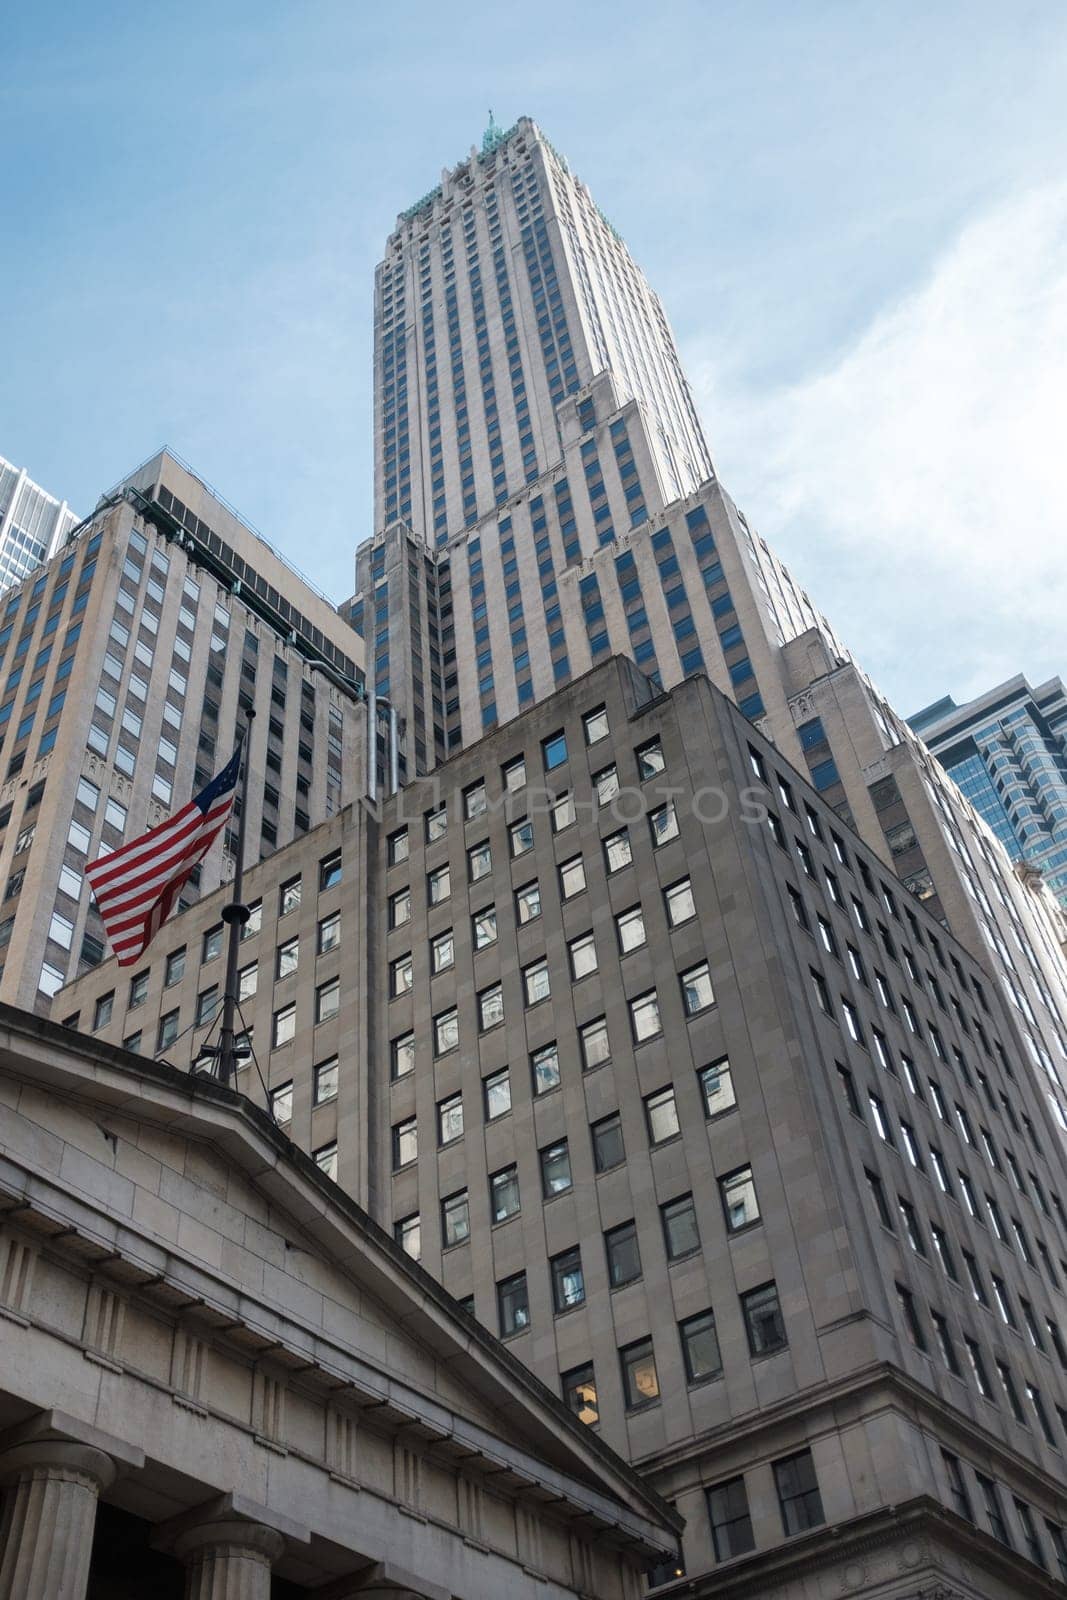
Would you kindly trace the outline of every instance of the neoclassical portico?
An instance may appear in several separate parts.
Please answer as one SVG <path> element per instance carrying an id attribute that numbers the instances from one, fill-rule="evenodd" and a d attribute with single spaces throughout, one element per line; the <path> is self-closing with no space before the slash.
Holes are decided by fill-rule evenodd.
<path id="1" fill-rule="evenodd" d="M 233 1093 L 4 1007 L 0 1011 L 0 1600 L 94 1600 L 94 1573 L 108 1560 L 107 1593 L 156 1600 L 262 1600 L 311 1592 L 329 1600 L 574 1600 L 634 1600 L 645 1588 L 644 1572 L 674 1549 L 678 1519 L 634 1475 L 253 1108 Z M 133 1555 L 107 1548 L 120 1524 Z"/>

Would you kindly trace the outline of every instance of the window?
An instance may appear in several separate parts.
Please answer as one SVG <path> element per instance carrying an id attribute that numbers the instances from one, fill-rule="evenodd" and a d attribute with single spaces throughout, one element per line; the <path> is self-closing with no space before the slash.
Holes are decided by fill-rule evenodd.
<path id="1" fill-rule="evenodd" d="M 248 907 L 249 913 L 248 921 L 241 927 L 240 938 L 242 942 L 260 933 L 262 924 L 262 901 L 257 901 Z"/>
<path id="2" fill-rule="evenodd" d="M 299 958 L 299 939 L 295 937 L 278 946 L 276 954 L 276 978 L 281 979 L 297 971 Z"/>
<path id="3" fill-rule="evenodd" d="M 415 1041 L 413 1033 L 408 1033 L 391 1041 L 391 1077 L 395 1079 L 406 1075 L 415 1069 Z"/>
<path id="4" fill-rule="evenodd" d="M 411 1258 L 417 1261 L 421 1258 L 421 1220 L 419 1212 L 398 1220 L 394 1225 L 394 1239 Z"/>
<path id="5" fill-rule="evenodd" d="M 500 1337 L 504 1338 L 522 1331 L 529 1326 L 529 1305 L 525 1272 L 519 1272 L 497 1283 L 497 1297 Z"/>
<path id="6" fill-rule="evenodd" d="M 469 1204 L 468 1191 L 464 1189 L 444 1198 L 441 1205 L 443 1246 L 447 1249 L 465 1243 L 469 1240 L 470 1232 Z"/>
<path id="7" fill-rule="evenodd" d="M 114 1004 L 114 990 L 98 998 L 95 1004 L 93 1026 L 94 1031 L 106 1026 L 111 1022 Z M 174 1014 L 176 1022 L 176 1012 Z"/>
<path id="8" fill-rule="evenodd" d="M 714 996 L 710 974 L 709 964 L 705 961 L 681 974 L 680 978 L 684 1008 L 687 1016 L 691 1017 L 708 1008 L 714 1003 Z"/>
<path id="9" fill-rule="evenodd" d="M 949 1486 L 953 1509 L 967 1521 L 973 1522 L 974 1518 L 959 1459 L 948 1451 L 942 1448 L 941 1454 Z"/>
<path id="10" fill-rule="evenodd" d="M 577 981 L 596 972 L 598 968 L 598 959 L 594 935 L 590 932 L 568 943 L 568 952 L 572 978 Z"/>
<path id="11" fill-rule="evenodd" d="M 480 992 L 478 996 L 479 1018 L 480 1031 L 484 1032 L 502 1023 L 504 1019 L 504 1013 L 502 989 L 501 984 L 495 984 Z"/>
<path id="12" fill-rule="evenodd" d="M 721 1179 L 719 1184 L 728 1233 L 738 1232 L 760 1220 L 760 1212 L 750 1166 L 745 1166 Z"/>
<path id="13" fill-rule="evenodd" d="M 434 937 L 431 941 L 430 949 L 432 974 L 436 975 L 451 968 L 454 963 L 454 941 L 452 929 L 448 929 Z"/>
<path id="14" fill-rule="evenodd" d="M 339 946 L 340 942 L 340 913 L 336 912 L 323 919 L 318 923 L 317 936 L 317 953 L 321 955 Z"/>
<path id="15" fill-rule="evenodd" d="M 590 746 L 608 736 L 609 730 L 608 716 L 605 707 L 602 706 L 582 716 L 586 744 Z"/>
<path id="16" fill-rule="evenodd" d="M 446 865 L 427 874 L 427 894 L 428 902 L 432 907 L 442 903 L 450 897 L 450 868 Z"/>
<path id="17" fill-rule="evenodd" d="M 284 916 L 299 908 L 301 902 L 302 882 L 299 876 L 282 883 L 279 892 L 279 917 Z"/>
<path id="18" fill-rule="evenodd" d="M 219 992 L 218 985 L 213 985 L 198 993 L 195 1016 L 197 1026 L 202 1026 L 213 1018 L 218 1008 L 219 1002 Z"/>
<path id="19" fill-rule="evenodd" d="M 391 929 L 398 928 L 410 920 L 411 914 L 411 892 L 409 887 L 405 887 L 388 898 L 388 922 Z"/>
<path id="20" fill-rule="evenodd" d="M 489 841 L 485 841 L 468 849 L 468 875 L 471 882 L 477 882 L 491 874 L 492 868 L 491 851 Z M 431 899 L 431 903 L 437 903 Z"/>
<path id="21" fill-rule="evenodd" d="M 549 771 L 559 768 L 567 759 L 567 748 L 565 735 L 562 730 L 543 741 L 542 747 L 544 770 Z"/>
<path id="22" fill-rule="evenodd" d="M 659 1397 L 659 1386 L 651 1338 L 645 1338 L 620 1350 L 620 1354 L 626 1409 L 634 1409 L 655 1402 Z"/>
<path id="23" fill-rule="evenodd" d="M 700 1241 L 693 1197 L 690 1192 L 662 1205 L 660 1210 L 668 1259 L 672 1261 L 683 1258 L 699 1248 Z"/>
<path id="24" fill-rule="evenodd" d="M 164 987 L 169 987 L 179 982 L 184 976 L 186 957 L 186 948 L 183 946 L 167 955 L 164 967 Z"/>
<path id="25" fill-rule="evenodd" d="M 579 1031 L 579 1040 L 582 1056 L 583 1070 L 588 1071 L 610 1060 L 610 1045 L 606 1021 L 602 1016 L 582 1026 Z"/>
<path id="26" fill-rule="evenodd" d="M 545 1094 L 560 1085 L 561 1077 L 557 1044 L 553 1042 L 532 1053 L 530 1058 L 532 1075 L 533 1091 L 535 1096 Z"/>
<path id="27" fill-rule="evenodd" d="M 526 785 L 526 770 L 525 759 L 521 756 L 502 766 L 501 773 L 505 790 L 510 793 L 516 792 Z"/>
<path id="28" fill-rule="evenodd" d="M 224 930 L 221 923 L 206 932 L 203 937 L 202 956 L 202 962 L 206 963 L 216 958 L 220 955 L 223 945 Z"/>
<path id="29" fill-rule="evenodd" d="M 643 782 L 665 771 L 665 761 L 660 740 L 655 737 L 635 750 L 639 780 Z"/>
<path id="30" fill-rule="evenodd" d="M 616 765 L 613 764 L 593 775 L 592 781 L 598 806 L 603 807 L 610 805 L 620 792 L 620 784 Z"/>
<path id="31" fill-rule="evenodd" d="M 316 1065 L 313 1070 L 313 1106 L 317 1106 L 337 1098 L 338 1088 L 338 1058 L 334 1056 L 328 1060 Z"/>
<path id="32" fill-rule="evenodd" d="M 435 1054 L 440 1055 L 458 1047 L 459 1035 L 458 1010 L 452 1009 L 435 1017 L 434 1024 Z"/>
<path id="33" fill-rule="evenodd" d="M 178 1035 L 178 1028 L 179 1012 L 177 1008 L 160 1016 L 157 1035 L 157 1053 L 169 1047 L 176 1039 Z M 107 1000 L 112 997 L 103 997 Z"/>
<path id="34" fill-rule="evenodd" d="M 639 905 L 617 915 L 615 919 L 620 952 L 624 955 L 642 947 L 647 943 L 643 911 Z"/>
<path id="35" fill-rule="evenodd" d="M 480 780 L 463 791 L 464 816 L 466 821 L 470 821 L 485 815 L 488 809 L 487 795 L 484 780 Z"/>
<path id="36" fill-rule="evenodd" d="M 976 1470 L 975 1478 L 981 1492 L 985 1509 L 991 1532 L 996 1539 L 1007 1546 L 1011 1547 L 1011 1541 L 1001 1506 L 997 1487 L 993 1480 Z"/>
<path id="37" fill-rule="evenodd" d="M 662 1033 L 658 997 L 656 991 L 652 990 L 631 1000 L 629 1006 L 631 1025 L 635 1042 L 640 1043 L 657 1036 Z"/>
<path id="38" fill-rule="evenodd" d="M 668 887 L 664 892 L 664 898 L 668 923 L 672 929 L 695 917 L 695 905 L 690 878 L 685 878 Z"/>
<path id="39" fill-rule="evenodd" d="M 583 859 L 581 856 L 575 856 L 561 864 L 558 870 L 561 898 L 565 900 L 572 898 L 584 891 L 586 887 L 586 878 Z"/>
<path id="40" fill-rule="evenodd" d="M 523 969 L 524 988 L 527 1006 L 532 1006 L 550 997 L 551 987 L 549 970 L 547 960 L 543 958 Z"/>
<path id="41" fill-rule="evenodd" d="M 743 1477 L 737 1476 L 707 1490 L 707 1499 L 714 1551 L 717 1561 L 723 1561 L 755 1549 L 755 1543 Z"/>
<path id="42" fill-rule="evenodd" d="M 615 1112 L 591 1125 L 595 1168 L 598 1173 L 604 1172 L 624 1161 L 625 1155 L 621 1125 L 619 1114 Z"/>
<path id="43" fill-rule="evenodd" d="M 646 1119 L 650 1143 L 654 1145 L 661 1143 L 680 1133 L 680 1127 L 673 1086 L 668 1086 L 646 1097 L 644 1102 Z"/>
<path id="44" fill-rule="evenodd" d="M 679 1333 L 687 1379 L 690 1384 L 706 1381 L 721 1375 L 722 1365 L 713 1311 L 709 1310 L 690 1317 L 679 1323 Z"/>
<path id="45" fill-rule="evenodd" d="M 392 1162 L 394 1171 L 417 1160 L 418 1152 L 417 1121 L 413 1116 L 392 1126 Z"/>
<path id="46" fill-rule="evenodd" d="M 954 1343 L 952 1339 L 948 1322 L 944 1315 L 931 1308 L 930 1313 L 939 1354 L 947 1370 L 957 1377 L 962 1375 Z"/>
<path id="47" fill-rule="evenodd" d="M 632 852 L 627 829 L 623 828 L 605 838 L 603 844 L 607 870 L 610 875 L 632 864 Z"/>
<path id="48" fill-rule="evenodd" d="M 487 1076 L 483 1081 L 485 1115 L 486 1121 L 492 1121 L 510 1112 L 512 1105 L 509 1067 L 504 1067 Z"/>
<path id="49" fill-rule="evenodd" d="M 68 950 L 72 947 L 74 926 L 72 921 L 57 912 L 53 912 L 49 923 L 48 937 Z"/>
<path id="50" fill-rule="evenodd" d="M 773 1463 L 773 1468 L 784 1530 L 787 1536 L 799 1533 L 822 1524 L 824 1520 L 823 1510 L 810 1450 L 805 1450 Z"/>
<path id="51" fill-rule="evenodd" d="M 520 1195 L 517 1165 L 511 1164 L 491 1175 L 489 1180 L 491 1221 L 495 1224 L 506 1220 L 520 1211 Z"/>
<path id="52" fill-rule="evenodd" d="M 425 835 L 427 843 L 433 843 L 443 838 L 447 831 L 447 804 L 442 804 L 441 806 L 425 813 Z"/>
<path id="53" fill-rule="evenodd" d="M 413 984 L 413 961 L 411 952 L 407 952 L 401 956 L 394 959 L 389 963 L 389 993 L 391 998 L 396 998 L 410 992 Z"/>
<path id="54" fill-rule="evenodd" d="M 533 826 L 529 819 L 523 818 L 512 825 L 509 830 L 510 853 L 514 859 L 534 849 L 535 840 Z"/>
<path id="55" fill-rule="evenodd" d="M 408 830 L 404 828 L 391 834 L 387 841 L 387 857 L 388 865 L 392 866 L 400 864 L 409 858 L 409 839 Z"/>
<path id="56" fill-rule="evenodd" d="M 585 1302 L 584 1276 L 581 1263 L 580 1249 L 575 1246 L 550 1259 L 550 1266 L 554 1311 L 559 1314 Z"/>
<path id="57" fill-rule="evenodd" d="M 598 1400 L 593 1365 L 589 1363 L 561 1375 L 561 1382 L 563 1399 L 568 1409 L 587 1425 L 595 1425 L 599 1420 Z"/>
<path id="58" fill-rule="evenodd" d="M 464 1116 L 462 1094 L 457 1092 L 440 1101 L 437 1106 L 438 1138 L 439 1146 L 447 1145 L 461 1138 L 464 1132 Z"/>
<path id="59" fill-rule="evenodd" d="M 544 1198 L 549 1199 L 572 1188 L 572 1179 L 568 1145 L 567 1139 L 563 1139 L 543 1148 L 539 1153 L 542 1188 Z"/>
<path id="60" fill-rule="evenodd" d="M 294 1003 L 275 1011 L 273 1018 L 273 1025 L 272 1042 L 274 1047 L 280 1047 L 292 1042 L 295 1036 L 296 1026 L 296 1008 Z"/>
<path id="61" fill-rule="evenodd" d="M 520 887 L 515 893 L 516 917 L 519 926 L 524 925 L 541 916 L 541 897 L 539 883 L 535 880 Z"/>
<path id="62" fill-rule="evenodd" d="M 574 823 L 576 816 L 576 810 L 573 796 L 570 792 L 566 791 L 556 797 L 552 805 L 552 824 L 553 832 L 558 833 Z"/>
<path id="63" fill-rule="evenodd" d="M 640 1279 L 642 1270 L 635 1222 L 632 1220 L 605 1232 L 604 1236 L 609 1275 L 609 1284 L 612 1289 Z"/>
<path id="64" fill-rule="evenodd" d="M 787 1346 L 787 1339 L 776 1284 L 772 1282 L 749 1291 L 741 1296 L 741 1306 L 751 1355 L 755 1357 L 776 1352 Z"/>
<path id="65" fill-rule="evenodd" d="M 288 1124 L 292 1119 L 293 1099 L 293 1082 L 290 1080 L 270 1090 L 270 1109 L 275 1122 L 280 1125 Z"/>
<path id="66" fill-rule="evenodd" d="M 673 801 L 668 801 L 663 805 L 649 812 L 648 817 L 653 847 L 659 848 L 679 836 L 679 827 L 675 807 Z"/>

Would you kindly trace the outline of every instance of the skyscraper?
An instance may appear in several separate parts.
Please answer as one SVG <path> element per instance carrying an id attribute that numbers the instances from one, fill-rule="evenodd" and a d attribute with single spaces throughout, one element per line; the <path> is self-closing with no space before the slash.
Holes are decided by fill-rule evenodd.
<path id="1" fill-rule="evenodd" d="M 29 479 L 27 472 L 0 457 L 0 591 L 21 580 L 52 555 L 58 549 L 78 520 L 65 502 L 59 502 Z"/>
<path id="2" fill-rule="evenodd" d="M 1067 911 L 1067 692 L 1060 677 L 1033 688 L 1020 674 L 961 706 L 948 696 L 907 719 L 1002 843 L 1010 857 L 1042 873 L 1050 890 Z"/>
<path id="3" fill-rule="evenodd" d="M 252 726 L 248 842 L 251 860 L 284 844 L 341 808 L 354 780 L 355 690 L 361 679 L 362 643 L 333 608 L 182 463 L 163 451 L 124 480 L 44 565 L 0 602 L 0 999 L 38 1009 L 68 978 L 104 957 L 102 930 L 82 876 L 86 861 L 145 830 L 189 798 L 228 757 L 247 711 L 258 712 Z M 187 905 L 232 875 L 235 828 L 212 848 L 184 892 Z"/>

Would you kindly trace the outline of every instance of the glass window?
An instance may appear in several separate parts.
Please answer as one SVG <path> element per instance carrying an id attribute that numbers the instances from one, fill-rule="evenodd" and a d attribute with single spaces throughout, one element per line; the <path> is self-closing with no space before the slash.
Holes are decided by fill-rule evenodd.
<path id="1" fill-rule="evenodd" d="M 736 1097 L 732 1080 L 732 1075 L 728 1059 L 724 1057 L 701 1069 L 698 1073 L 706 1117 L 710 1118 L 732 1109 L 736 1103 Z"/>
<path id="2" fill-rule="evenodd" d="M 664 897 L 668 922 L 672 929 L 695 917 L 695 905 L 690 878 L 685 878 L 668 887 L 664 892 Z"/>
<path id="3" fill-rule="evenodd" d="M 547 960 L 541 959 L 523 969 L 523 979 L 527 1006 L 532 1006 L 550 997 L 551 991 L 550 975 Z"/>
<path id="4" fill-rule="evenodd" d="M 277 947 L 276 964 L 276 978 L 281 979 L 297 971 L 299 959 L 299 939 L 295 937 Z"/>
<path id="5" fill-rule="evenodd" d="M 480 950 L 496 942 L 497 938 L 497 917 L 495 907 L 488 907 L 472 915 L 472 938 L 475 951 Z"/>
<path id="6" fill-rule="evenodd" d="M 394 1238 L 408 1256 L 417 1261 L 421 1258 L 421 1218 L 419 1213 L 414 1213 L 394 1223 Z"/>
<path id="7" fill-rule="evenodd" d="M 415 1039 L 413 1033 L 408 1033 L 391 1041 L 391 1074 L 394 1079 L 406 1075 L 415 1069 Z"/>
<path id="8" fill-rule="evenodd" d="M 468 1191 L 464 1189 L 444 1198 L 441 1205 L 443 1246 L 447 1249 L 468 1242 L 470 1235 L 469 1200 Z"/>
<path id="9" fill-rule="evenodd" d="M 473 820 L 486 814 L 488 807 L 487 795 L 484 780 L 480 780 L 463 791 L 464 816 L 467 821 Z"/>
<path id="10" fill-rule="evenodd" d="M 608 874 L 612 874 L 632 864 L 632 852 L 627 829 L 624 828 L 606 837 L 603 841 L 603 846 Z"/>
<path id="11" fill-rule="evenodd" d="M 391 998 L 395 998 L 410 992 L 413 982 L 413 964 L 411 952 L 407 952 L 389 963 L 389 990 Z"/>
<path id="12" fill-rule="evenodd" d="M 525 786 L 526 780 L 526 766 L 524 757 L 520 756 L 503 766 L 501 770 L 504 787 L 506 792 L 515 792 Z"/>
<path id="13" fill-rule="evenodd" d="M 609 732 L 609 726 L 606 708 L 602 706 L 582 716 L 586 744 L 591 745 L 606 737 Z"/>
<path id="14" fill-rule="evenodd" d="M 786 1347 L 787 1339 L 776 1284 L 772 1282 L 741 1295 L 741 1304 L 750 1351 L 753 1357 L 774 1352 Z"/>
<path id="15" fill-rule="evenodd" d="M 387 859 L 390 866 L 397 865 L 409 859 L 409 837 L 407 827 L 393 832 L 387 840 Z"/>
<path id="16" fill-rule="evenodd" d="M 97 999 L 94 1010 L 93 1030 L 97 1030 L 108 1025 L 112 1018 L 114 1002 L 114 991 L 111 991 Z M 178 1013 L 173 1013 L 175 1021 Z"/>
<path id="17" fill-rule="evenodd" d="M 579 1247 L 575 1246 L 550 1259 L 550 1266 L 554 1309 L 557 1315 L 585 1302 L 584 1278 Z"/>
<path id="18" fill-rule="evenodd" d="M 582 1026 L 579 1031 L 579 1036 L 583 1065 L 583 1070 L 589 1070 L 602 1064 L 610 1059 L 610 1043 L 606 1021 L 602 1016 Z"/>
<path id="19" fill-rule="evenodd" d="M 654 989 L 629 1001 L 632 1028 L 635 1042 L 639 1043 L 659 1035 L 662 1031 L 661 1027 L 658 997 Z"/>
<path id="20" fill-rule="evenodd" d="M 300 876 L 289 880 L 281 886 L 279 893 L 279 916 L 283 916 L 295 910 L 300 906 L 301 900 L 302 884 Z"/>
<path id="21" fill-rule="evenodd" d="M 632 1220 L 605 1232 L 604 1236 L 610 1285 L 613 1289 L 641 1278 L 642 1270 L 635 1222 Z"/>
<path id="22" fill-rule="evenodd" d="M 437 1106 L 438 1122 L 438 1140 L 440 1145 L 447 1145 L 461 1138 L 464 1132 L 464 1116 L 462 1094 L 458 1092 L 440 1101 Z"/>
<path id="23" fill-rule="evenodd" d="M 535 880 L 520 887 L 515 893 L 516 915 L 519 926 L 528 923 L 541 915 L 541 895 L 538 882 Z"/>
<path id="24" fill-rule="evenodd" d="M 415 1117 L 410 1117 L 394 1125 L 392 1129 L 392 1163 L 394 1171 L 417 1160 L 418 1148 L 417 1121 Z"/>
<path id="25" fill-rule="evenodd" d="M 335 912 L 318 922 L 317 939 L 317 949 L 319 954 L 325 953 L 339 946 L 341 921 L 339 912 Z"/>
<path id="26" fill-rule="evenodd" d="M 320 1023 L 333 1017 L 339 1012 L 340 1002 L 340 981 L 336 978 L 316 988 L 316 1023 Z"/>
<path id="27" fill-rule="evenodd" d="M 714 996 L 708 963 L 706 961 L 680 974 L 680 978 L 684 1008 L 687 1016 L 692 1016 L 709 1007 L 714 1003 Z"/>
<path id="28" fill-rule="evenodd" d="M 572 1188 L 571 1167 L 567 1140 L 563 1139 L 543 1148 L 539 1153 L 542 1187 L 544 1198 L 549 1199 Z"/>
<path id="29" fill-rule="evenodd" d="M 594 774 L 592 781 L 597 800 L 597 804 L 601 807 L 609 805 L 618 795 L 620 791 L 620 784 L 616 765 L 612 765 Z"/>
<path id="30" fill-rule="evenodd" d="M 553 770 L 563 764 L 567 759 L 567 748 L 565 735 L 562 730 L 543 741 L 542 746 L 544 767 L 546 771 Z"/>
<path id="31" fill-rule="evenodd" d="M 674 802 L 670 801 L 649 812 L 648 817 L 653 847 L 657 848 L 678 837 L 680 832 Z"/>
<path id="32" fill-rule="evenodd" d="M 592 1124 L 590 1129 L 593 1147 L 594 1163 L 597 1173 L 605 1172 L 623 1163 L 625 1159 L 625 1151 L 620 1116 L 617 1111 Z"/>
<path id="33" fill-rule="evenodd" d="M 468 875 L 471 882 L 477 882 L 491 874 L 492 868 L 491 850 L 488 840 L 468 849 Z"/>
<path id="34" fill-rule="evenodd" d="M 338 1059 L 335 1055 L 328 1060 L 316 1065 L 313 1070 L 313 1106 L 317 1106 L 336 1098 L 338 1090 L 338 1076 L 339 1068 Z"/>
<path id="35" fill-rule="evenodd" d="M 495 1224 L 503 1221 L 518 1213 L 520 1209 L 520 1195 L 517 1165 L 511 1164 L 489 1176 L 491 1221 Z"/>
<path id="36" fill-rule="evenodd" d="M 452 967 L 454 963 L 454 939 L 452 930 L 448 929 L 437 935 L 431 941 L 431 972 L 435 975 Z"/>
<path id="37" fill-rule="evenodd" d="M 509 1068 L 504 1067 L 486 1077 L 483 1082 L 486 1121 L 491 1121 L 509 1112 L 512 1104 Z"/>
<path id="38" fill-rule="evenodd" d="M 177 1007 L 161 1016 L 158 1026 L 157 1039 L 157 1053 L 169 1047 L 176 1039 L 178 1035 L 178 1027 L 179 1013 Z"/>
<path id="39" fill-rule="evenodd" d="M 248 907 L 250 915 L 248 920 L 242 927 L 240 937 L 242 942 L 260 933 L 262 925 L 262 901 L 256 901 Z"/>
<path id="40" fill-rule="evenodd" d="M 760 1211 L 750 1166 L 745 1166 L 720 1179 L 720 1190 L 728 1233 L 737 1232 L 760 1220 Z"/>
<path id="41" fill-rule="evenodd" d="M 655 1145 L 673 1137 L 680 1132 L 680 1128 L 673 1086 L 669 1085 L 645 1098 L 644 1103 L 650 1143 Z"/>
<path id="42" fill-rule="evenodd" d="M 560 1085 L 561 1077 L 557 1044 L 553 1042 L 531 1053 L 530 1059 L 534 1095 L 540 1095 L 548 1092 Z"/>
<path id="43" fill-rule="evenodd" d="M 293 1084 L 292 1079 L 270 1090 L 270 1109 L 275 1122 L 280 1125 L 288 1124 L 292 1120 L 293 1100 Z"/>
<path id="44" fill-rule="evenodd" d="M 588 1363 L 561 1375 L 561 1380 L 563 1399 L 569 1410 L 577 1416 L 580 1421 L 587 1425 L 596 1424 L 599 1420 L 598 1400 L 593 1365 Z"/>
<path id="45" fill-rule="evenodd" d="M 427 894 L 429 905 L 434 906 L 440 904 L 450 897 L 450 868 L 446 865 L 427 874 Z"/>
<path id="46" fill-rule="evenodd" d="M 295 1036 L 296 1024 L 296 1008 L 294 1003 L 275 1011 L 273 1019 L 273 1032 L 272 1039 L 274 1047 L 282 1046 L 291 1042 Z"/>
<path id="47" fill-rule="evenodd" d="M 679 1333 L 687 1379 L 690 1384 L 701 1382 L 719 1376 L 722 1370 L 722 1364 L 713 1311 L 709 1309 L 679 1322 Z"/>
<path id="48" fill-rule="evenodd" d="M 479 993 L 478 998 L 480 1032 L 484 1032 L 504 1021 L 504 1010 L 501 984 L 495 984 Z"/>
<path id="49" fill-rule="evenodd" d="M 57 912 L 53 912 L 50 921 L 48 934 L 49 938 L 67 950 L 71 949 L 74 928 L 71 921 Z"/>
<path id="50" fill-rule="evenodd" d="M 805 1450 L 773 1463 L 774 1474 L 785 1535 L 794 1535 L 824 1523 L 823 1509 L 810 1450 Z"/>
<path id="51" fill-rule="evenodd" d="M 524 1330 L 529 1326 L 529 1306 L 525 1272 L 520 1272 L 500 1281 L 497 1286 L 497 1296 L 500 1336 L 504 1338 Z"/>
<path id="52" fill-rule="evenodd" d="M 656 1401 L 659 1397 L 659 1386 L 651 1338 L 646 1338 L 624 1348 L 620 1352 L 624 1391 L 627 1409 L 633 1409 Z"/>
<path id="53" fill-rule="evenodd" d="M 594 935 L 590 932 L 568 943 L 568 949 L 572 978 L 577 981 L 598 971 L 598 958 Z"/>
<path id="54" fill-rule="evenodd" d="M 584 891 L 586 887 L 586 878 L 583 858 L 579 855 L 571 858 L 561 864 L 558 868 L 561 898 L 565 900 L 572 898 Z"/>
<path id="55" fill-rule="evenodd" d="M 410 920 L 411 914 L 411 894 L 410 887 L 406 886 L 390 896 L 388 901 L 389 927 L 393 929 L 400 927 Z"/>
<path id="56" fill-rule="evenodd" d="M 664 1204 L 660 1208 L 668 1259 L 673 1261 L 688 1255 L 699 1248 L 700 1241 L 693 1197 L 690 1192 Z"/>
<path id="57" fill-rule="evenodd" d="M 719 1562 L 755 1549 L 755 1542 L 743 1476 L 737 1476 L 707 1490 L 707 1498 L 715 1556 Z"/>
<path id="58" fill-rule="evenodd" d="M 573 796 L 570 792 L 564 792 L 555 799 L 552 806 L 552 823 L 553 831 L 557 833 L 574 823 L 576 816 L 575 804 Z"/>
<path id="59" fill-rule="evenodd" d="M 511 826 L 509 833 L 511 855 L 516 858 L 528 852 L 534 848 L 534 832 L 532 823 L 528 819 L 523 818 Z"/>
<path id="60" fill-rule="evenodd" d="M 645 743 L 635 751 L 639 777 L 642 782 L 665 771 L 665 762 L 660 739 L 655 738 Z"/>
<path id="61" fill-rule="evenodd" d="M 219 924 L 207 930 L 203 937 L 202 961 L 206 963 L 218 957 L 222 951 L 224 934 L 223 924 Z"/>
<path id="62" fill-rule="evenodd" d="M 164 967 L 164 987 L 170 987 L 182 980 L 184 975 L 186 960 L 186 947 L 183 946 L 169 953 L 166 959 Z"/>
<path id="63" fill-rule="evenodd" d="M 425 832 L 427 843 L 432 843 L 444 837 L 447 831 L 447 804 L 442 804 L 441 806 L 425 814 Z"/>
<path id="64" fill-rule="evenodd" d="M 439 1055 L 459 1046 L 459 1033 L 458 1010 L 452 1009 L 434 1018 L 435 1053 Z"/>

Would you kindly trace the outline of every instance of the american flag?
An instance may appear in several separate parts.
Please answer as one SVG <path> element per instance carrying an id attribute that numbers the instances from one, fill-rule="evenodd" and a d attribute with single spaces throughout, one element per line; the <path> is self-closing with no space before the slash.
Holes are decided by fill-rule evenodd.
<path id="1" fill-rule="evenodd" d="M 118 964 L 124 967 L 137 962 L 173 909 L 192 870 L 199 863 L 231 815 L 240 768 L 241 752 L 240 745 L 227 764 L 198 795 L 162 824 L 91 864 L 85 871 Z"/>

